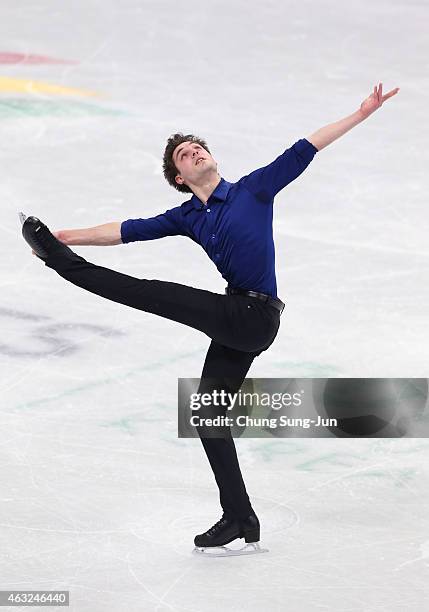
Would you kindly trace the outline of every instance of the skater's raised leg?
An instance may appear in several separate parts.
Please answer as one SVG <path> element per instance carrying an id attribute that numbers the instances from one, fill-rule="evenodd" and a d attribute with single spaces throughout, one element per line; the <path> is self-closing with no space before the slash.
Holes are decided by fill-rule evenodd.
<path id="1" fill-rule="evenodd" d="M 104 298 L 184 324 L 200 331 L 221 344 L 245 351 L 259 350 L 268 341 L 274 339 L 279 325 L 279 315 L 272 309 L 267 309 L 263 303 L 258 300 L 238 295 L 229 296 L 195 288 L 180 284 L 158 280 L 140 279 L 96 265 L 85 260 L 55 238 L 44 224 L 34 217 L 28 217 L 23 226 L 23 235 L 39 257 L 44 260 L 46 266 L 53 269 L 62 277 L 75 285 Z"/>

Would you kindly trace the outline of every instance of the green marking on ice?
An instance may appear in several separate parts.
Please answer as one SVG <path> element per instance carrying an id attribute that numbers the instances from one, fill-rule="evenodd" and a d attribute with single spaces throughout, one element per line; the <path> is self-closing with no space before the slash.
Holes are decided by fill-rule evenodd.
<path id="1" fill-rule="evenodd" d="M 305 443 L 295 438 L 283 438 L 281 442 L 272 438 L 267 442 L 263 442 L 258 440 L 258 442 L 254 448 L 254 453 L 259 455 L 262 461 L 268 462 L 280 455 L 290 455 L 294 456 L 305 449 Z M 286 440 L 288 444 L 284 444 Z"/>
<path id="2" fill-rule="evenodd" d="M 119 429 L 131 435 L 136 434 L 136 429 L 139 423 L 148 424 L 148 423 L 159 422 L 165 423 L 165 414 L 162 418 L 159 413 L 163 410 L 170 411 L 171 407 L 165 403 L 156 402 L 150 407 L 155 416 L 148 416 L 147 411 L 138 412 L 134 414 L 110 421 L 104 421 L 100 423 L 100 427 Z"/>
<path id="3" fill-rule="evenodd" d="M 66 117 L 100 116 L 100 115 L 115 116 L 128 115 L 128 112 L 117 109 L 107 108 L 89 103 L 70 100 L 48 100 L 17 98 L 0 98 L 0 119 L 5 119 L 25 117 L 55 116 Z"/>
<path id="4" fill-rule="evenodd" d="M 351 467 L 356 464 L 356 460 L 361 459 L 361 455 L 357 455 L 350 453 L 341 453 L 336 452 L 332 453 L 323 454 L 317 457 L 304 462 L 295 466 L 297 470 L 306 471 L 316 471 L 320 468 L 322 464 L 332 465 L 338 467 L 340 466 L 345 467 Z"/>
<path id="5" fill-rule="evenodd" d="M 178 360 L 201 354 L 201 350 L 180 354 L 168 359 L 150 364 L 146 366 L 130 370 L 124 373 L 119 373 L 115 376 L 101 379 L 67 389 L 58 394 L 15 405 L 14 410 L 21 410 L 41 406 L 50 402 L 55 402 L 64 398 L 68 398 L 81 392 L 97 388 L 103 385 L 114 383 L 118 380 L 122 381 L 127 377 L 136 375 L 163 367 L 169 363 L 173 363 Z"/>
<path id="6" fill-rule="evenodd" d="M 413 468 L 402 468 L 398 469 L 394 466 L 390 466 L 384 470 L 382 469 L 370 469 L 351 474 L 347 476 L 348 479 L 363 478 L 380 478 L 395 482 L 394 485 L 398 488 L 403 488 L 407 486 L 410 481 L 414 480 L 417 474 L 417 470 Z"/>
<path id="7" fill-rule="evenodd" d="M 330 364 L 323 364 L 307 361 L 300 362 L 290 361 L 277 361 L 273 366 L 278 369 L 286 370 L 287 374 L 284 374 L 284 377 L 292 377 L 292 373 L 299 369 L 300 377 L 315 377 L 324 378 L 335 377 L 342 372 L 340 368 Z M 301 373 L 305 371 L 305 375 Z"/>
<path id="8" fill-rule="evenodd" d="M 115 421 L 101 423 L 101 427 L 111 427 L 119 429 L 125 431 L 126 433 L 133 434 L 135 429 L 132 417 L 124 417 L 120 419 Z"/>

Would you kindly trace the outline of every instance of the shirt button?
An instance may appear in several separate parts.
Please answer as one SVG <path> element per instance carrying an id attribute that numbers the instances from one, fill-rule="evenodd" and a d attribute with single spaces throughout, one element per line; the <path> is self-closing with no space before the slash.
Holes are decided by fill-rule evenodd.
<path id="1" fill-rule="evenodd" d="M 210 213 L 211 211 L 211 209 L 207 209 L 207 213 Z"/>
<path id="2" fill-rule="evenodd" d="M 211 238 L 214 239 L 215 239 L 216 235 L 215 237 L 215 234 L 212 234 Z"/>
<path id="3" fill-rule="evenodd" d="M 217 258 L 215 259 L 219 259 L 220 255 L 219 253 L 216 253 L 215 257 Z"/>

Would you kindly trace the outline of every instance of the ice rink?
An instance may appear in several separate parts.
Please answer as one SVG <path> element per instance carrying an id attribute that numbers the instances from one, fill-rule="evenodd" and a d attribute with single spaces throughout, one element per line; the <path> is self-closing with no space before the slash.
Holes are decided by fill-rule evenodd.
<path id="1" fill-rule="evenodd" d="M 3 0 L 0 9 L 0 191 L 2 218 L 0 336 L 0 590 L 69 590 L 72 612 L 260 612 L 420 612 L 427 607 L 429 559 L 429 439 L 344 439 L 236 440 L 247 488 L 262 525 L 261 541 L 270 554 L 210 560 L 192 555 L 193 538 L 221 518 L 217 488 L 199 440 L 177 438 L 177 378 L 200 376 L 209 339 L 188 327 L 106 301 L 66 282 L 34 256 L 22 238 L 17 210 L 38 216 L 54 231 L 157 215 L 189 198 L 168 186 L 160 169 L 166 140 L 174 132 L 194 133 L 206 139 L 225 179 L 232 182 L 271 161 L 299 139 L 354 112 L 380 80 L 385 92 L 398 86 L 401 91 L 364 122 L 318 153 L 305 172 L 278 195 L 274 207 L 278 294 L 287 304 L 274 345 L 254 361 L 249 377 L 427 377 L 429 360 L 428 129 L 429 80 L 427 74 L 429 7 L 426 1 L 384 0 L 247 3 L 243 0 L 178 3 L 171 0 L 76 0 L 72 2 Z M 74 247 L 86 259 L 137 277 L 168 280 L 223 293 L 225 283 L 202 249 L 182 236 L 105 248 Z"/>

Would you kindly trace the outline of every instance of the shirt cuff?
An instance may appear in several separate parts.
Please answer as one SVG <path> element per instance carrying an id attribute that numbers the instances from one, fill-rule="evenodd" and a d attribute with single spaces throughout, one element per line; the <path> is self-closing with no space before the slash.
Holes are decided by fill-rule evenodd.
<path id="1" fill-rule="evenodd" d="M 121 239 L 124 244 L 127 243 L 134 241 L 135 239 L 134 233 L 132 231 L 132 220 L 128 220 L 121 223 L 120 231 L 121 235 Z"/>
<path id="2" fill-rule="evenodd" d="M 297 142 L 294 146 L 297 153 L 301 155 L 304 158 L 310 161 L 318 151 L 316 147 L 305 138 L 303 138 Z"/>

